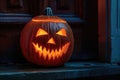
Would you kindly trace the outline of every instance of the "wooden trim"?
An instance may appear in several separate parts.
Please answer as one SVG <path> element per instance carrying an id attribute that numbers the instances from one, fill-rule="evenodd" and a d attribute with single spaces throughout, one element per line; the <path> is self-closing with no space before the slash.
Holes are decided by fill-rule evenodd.
<path id="1" fill-rule="evenodd" d="M 18 14 L 8 13 L 4 14 L 6 13 L 2 14 L 4 13 L 0 13 L 0 23 L 14 23 L 12 22 L 16 23 L 15 22 L 21 23 L 25 23 L 29 21 L 30 19 L 31 21 L 32 16 L 28 14 Z"/>
<path id="2" fill-rule="evenodd" d="M 98 44 L 99 48 L 98 52 L 99 56 L 99 60 L 101 61 L 108 62 L 110 58 L 110 39 L 109 34 L 110 36 L 110 32 L 109 28 L 110 30 L 109 20 L 109 16 L 110 12 L 109 11 L 110 5 L 110 1 L 108 0 L 98 0 L 98 40 L 99 44 L 98 42 L 99 46 Z"/>
<path id="3" fill-rule="evenodd" d="M 111 46 L 111 51 L 110 62 L 113 63 L 118 63 L 119 65 L 120 61 L 120 47 L 119 49 L 120 45 L 120 0 L 111 0 L 110 7 L 111 8 L 110 11 L 110 26 L 111 32 L 110 32 Z"/>

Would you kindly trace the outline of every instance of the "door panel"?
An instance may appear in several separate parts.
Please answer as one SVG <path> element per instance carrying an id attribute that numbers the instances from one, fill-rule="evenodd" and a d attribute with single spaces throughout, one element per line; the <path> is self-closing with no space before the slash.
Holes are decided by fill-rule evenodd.
<path id="1" fill-rule="evenodd" d="M 110 35 L 111 43 L 111 54 L 110 61 L 116 63 L 120 63 L 120 57 L 119 59 L 120 55 L 120 48 L 119 50 L 120 44 L 120 0 L 111 0 L 111 10 L 110 14 L 111 12 L 110 17 L 110 22 L 111 28 L 110 26 L 111 32 L 111 37 Z"/>
<path id="2" fill-rule="evenodd" d="M 74 50 L 71 58 L 70 61 L 91 60 L 96 60 L 98 53 L 98 42 L 97 19 L 97 0 L 92 0 L 92 2 L 89 0 L 0 0 L 0 27 L 1 25 L 0 30 L 4 30 L 0 33 L 1 40 L 0 41 L 4 41 L 2 43 L 6 45 L 4 49 L 3 50 L 2 45 L 0 49 L 2 52 L 0 58 L 2 63 L 3 62 L 24 62 L 23 56 L 22 56 L 19 44 L 19 40 L 21 31 L 27 22 L 33 17 L 39 15 L 41 15 L 46 7 L 49 6 L 53 9 L 54 15 L 56 15 L 64 19 L 68 22 L 71 27 L 73 31 L 75 41 Z M 12 43 L 15 39 L 16 43 Z M 9 47 L 10 46 L 12 46 L 12 49 Z M 10 43 L 8 47 L 8 45 L 7 43 Z M 10 40 L 10 41 L 7 40 L 11 39 Z M 19 54 L 19 56 L 16 55 Z M 6 34 L 3 33 L 5 32 Z M 16 32 L 17 30 L 17 34 Z M 13 34 L 15 35 L 12 35 Z M 6 43 L 3 43 L 4 42 Z M 5 52 L 6 51 L 8 52 Z"/>

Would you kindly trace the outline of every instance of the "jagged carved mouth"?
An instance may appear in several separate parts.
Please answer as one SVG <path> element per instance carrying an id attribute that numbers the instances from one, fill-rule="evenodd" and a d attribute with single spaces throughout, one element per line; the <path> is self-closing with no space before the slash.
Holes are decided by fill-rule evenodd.
<path id="1" fill-rule="evenodd" d="M 39 53 L 39 56 L 44 58 L 45 59 L 51 60 L 51 59 L 55 60 L 53 59 L 59 58 L 67 52 L 70 44 L 70 42 L 68 42 L 60 48 L 58 49 L 47 49 L 47 48 L 42 46 L 42 45 L 39 46 L 37 42 L 36 45 L 33 41 L 32 45 L 34 46 L 36 53 Z"/>

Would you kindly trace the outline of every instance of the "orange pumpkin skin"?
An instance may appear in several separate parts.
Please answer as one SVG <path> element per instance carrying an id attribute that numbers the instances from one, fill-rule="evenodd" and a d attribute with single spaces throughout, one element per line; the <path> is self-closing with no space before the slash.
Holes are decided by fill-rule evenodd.
<path id="1" fill-rule="evenodd" d="M 20 42 L 21 47 L 22 51 L 23 54 L 27 61 L 43 66 L 58 66 L 62 65 L 69 60 L 70 57 L 72 53 L 74 44 L 74 40 L 72 31 L 70 27 L 65 20 L 63 20 L 60 18 L 56 16 L 48 16 L 40 15 L 42 16 L 38 16 L 34 17 L 30 22 L 29 21 L 23 29 L 21 33 Z"/>

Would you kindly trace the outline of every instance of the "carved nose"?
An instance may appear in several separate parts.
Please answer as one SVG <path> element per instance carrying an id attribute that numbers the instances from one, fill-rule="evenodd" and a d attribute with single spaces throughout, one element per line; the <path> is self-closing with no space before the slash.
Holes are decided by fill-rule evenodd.
<path id="1" fill-rule="evenodd" d="M 52 44 L 56 44 L 53 38 L 50 38 L 47 43 Z"/>

